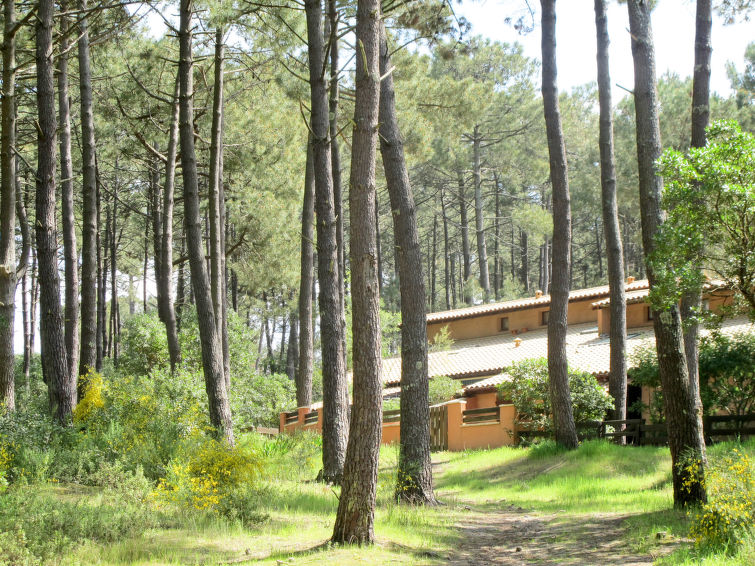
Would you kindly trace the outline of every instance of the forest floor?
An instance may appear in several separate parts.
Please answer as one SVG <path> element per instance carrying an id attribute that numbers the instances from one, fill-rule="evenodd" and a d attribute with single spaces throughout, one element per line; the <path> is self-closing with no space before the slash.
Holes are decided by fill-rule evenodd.
<path id="1" fill-rule="evenodd" d="M 685 512 L 673 510 L 670 481 L 670 462 L 667 449 L 621 447 L 602 442 L 586 442 L 577 451 L 563 452 L 551 444 L 526 449 L 512 448 L 433 455 L 436 493 L 442 504 L 433 508 L 399 506 L 392 501 L 396 472 L 397 448 L 382 448 L 375 522 L 376 544 L 370 547 L 333 547 L 328 544 L 337 504 L 337 490 L 312 481 L 308 474 L 277 479 L 259 487 L 261 495 L 253 510 L 261 519 L 246 525 L 195 512 L 173 515 L 149 528 L 149 516 L 157 513 L 146 503 L 133 514 L 146 524 L 125 537 L 102 532 L 119 520 L 123 499 L 114 499 L 100 488 L 50 484 L 28 484 L 0 496 L 0 525 L 22 525 L 29 539 L 0 532 L 0 563 L 75 565 L 170 565 L 267 564 L 276 566 L 378 564 L 456 565 L 573 564 L 587 565 L 754 564 L 753 544 L 734 554 L 717 553 L 699 554 L 688 537 L 689 519 Z M 35 545 L 69 536 L 64 554 L 46 554 L 47 558 L 16 560 L 3 561 L 6 543 Z M 755 441 L 741 447 L 755 457 Z M 710 451 L 711 459 L 731 447 Z"/>

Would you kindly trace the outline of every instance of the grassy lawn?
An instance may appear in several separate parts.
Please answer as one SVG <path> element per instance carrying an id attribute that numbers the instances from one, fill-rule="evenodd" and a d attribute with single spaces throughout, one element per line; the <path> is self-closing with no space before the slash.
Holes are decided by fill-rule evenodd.
<path id="1" fill-rule="evenodd" d="M 504 448 L 487 451 L 434 454 L 436 490 L 444 506 L 428 509 L 397 506 L 392 501 L 397 451 L 393 446 L 382 449 L 375 531 L 379 541 L 373 548 L 330 548 L 326 542 L 331 533 L 337 502 L 336 490 L 311 481 L 313 468 L 289 463 L 259 485 L 251 519 L 236 521 L 197 511 L 157 510 L 148 502 L 138 501 L 113 490 L 51 484 L 15 486 L 0 498 L 0 562 L 23 564 L 49 563 L 60 564 L 211 564 L 223 563 L 298 564 L 442 564 L 462 542 L 459 525 L 506 513 L 524 513 L 541 518 L 549 525 L 565 524 L 571 527 L 552 539 L 560 544 L 580 545 L 578 524 L 617 518 L 623 543 L 635 553 L 657 555 L 659 564 L 755 564 L 755 552 L 751 543 L 735 553 L 697 551 L 689 540 L 687 513 L 673 510 L 670 480 L 670 461 L 667 448 L 621 447 L 601 442 L 587 442 L 574 452 L 562 452 L 549 443 L 530 449 Z M 24 555 L 22 542 L 13 533 L 16 523 L 24 526 L 27 547 L 35 551 Z M 731 448 L 719 445 L 708 452 L 713 460 Z M 741 448 L 755 457 L 755 443 L 751 441 Z"/>

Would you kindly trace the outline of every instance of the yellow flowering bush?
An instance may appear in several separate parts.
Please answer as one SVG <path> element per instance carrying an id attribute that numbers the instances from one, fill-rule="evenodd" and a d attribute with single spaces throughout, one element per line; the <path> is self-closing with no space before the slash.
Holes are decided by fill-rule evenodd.
<path id="1" fill-rule="evenodd" d="M 171 505 L 185 508 L 218 512 L 223 503 L 236 489 L 253 484 L 261 472 L 262 460 L 250 444 L 242 444 L 232 448 L 224 442 L 207 437 L 202 437 L 186 444 L 181 455 L 168 463 L 166 476 L 160 480 L 156 489 L 153 493 L 153 499 L 158 506 Z"/>
<path id="2" fill-rule="evenodd" d="M 13 458 L 13 454 L 11 450 L 11 446 L 7 444 L 4 440 L 0 440 L 0 494 L 7 488 L 9 481 L 9 474 L 12 464 Z"/>
<path id="3" fill-rule="evenodd" d="M 90 368 L 86 375 L 82 378 L 85 393 L 76 406 L 73 413 L 73 418 L 75 423 L 85 423 L 105 406 L 104 393 L 104 383 L 103 376 Z"/>
<path id="4" fill-rule="evenodd" d="M 728 546 L 733 549 L 741 543 L 745 537 L 752 534 L 755 523 L 755 466 L 750 456 L 735 448 L 731 453 L 711 465 L 707 472 L 708 502 L 693 516 L 690 533 L 699 546 Z"/>

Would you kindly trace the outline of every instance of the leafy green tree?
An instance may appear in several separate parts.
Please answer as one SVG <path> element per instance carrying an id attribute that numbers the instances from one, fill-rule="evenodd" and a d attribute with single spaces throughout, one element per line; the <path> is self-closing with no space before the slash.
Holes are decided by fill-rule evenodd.
<path id="1" fill-rule="evenodd" d="M 549 431 L 553 429 L 553 409 L 548 392 L 548 364 L 545 358 L 522 360 L 505 370 L 512 378 L 498 386 L 499 395 L 513 403 L 517 412 L 516 422 L 530 424 Z M 601 420 L 613 406 L 613 401 L 592 374 L 569 368 L 568 376 L 574 419 L 576 423 Z"/>
<path id="2" fill-rule="evenodd" d="M 714 273 L 742 295 L 749 306 L 750 315 L 755 316 L 755 136 L 742 130 L 739 125 L 731 121 L 718 121 L 707 129 L 709 142 L 705 147 L 691 149 L 687 155 L 668 149 L 659 161 L 660 170 L 667 181 L 662 203 L 668 212 L 668 219 L 657 237 L 657 247 L 650 259 L 659 273 L 659 285 L 650 293 L 653 304 L 661 307 L 676 302 L 684 290 L 701 288 L 704 276 L 695 267 L 695 261 L 699 261 L 704 270 Z"/>

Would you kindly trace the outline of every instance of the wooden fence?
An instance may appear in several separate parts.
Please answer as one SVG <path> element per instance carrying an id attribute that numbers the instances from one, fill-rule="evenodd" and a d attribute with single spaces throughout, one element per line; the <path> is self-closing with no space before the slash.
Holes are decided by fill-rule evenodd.
<path id="1" fill-rule="evenodd" d="M 430 442 L 432 451 L 442 451 L 448 449 L 448 405 L 430 406 Z"/>

